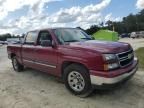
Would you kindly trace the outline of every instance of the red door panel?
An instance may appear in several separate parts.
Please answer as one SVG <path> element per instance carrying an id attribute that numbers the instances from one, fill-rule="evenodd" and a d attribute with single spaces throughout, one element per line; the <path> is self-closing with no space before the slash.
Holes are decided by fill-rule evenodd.
<path id="1" fill-rule="evenodd" d="M 35 47 L 34 45 L 23 45 L 22 52 L 23 64 L 26 66 L 31 67 L 35 67 L 34 61 L 35 59 L 33 55 L 34 55 L 34 51 Z"/>
<path id="2" fill-rule="evenodd" d="M 50 47 L 43 47 L 39 45 L 40 46 L 36 46 L 35 49 L 35 55 L 34 53 L 35 59 L 35 64 L 38 66 L 36 67 L 43 71 L 53 74 L 56 74 L 57 66 L 57 49 Z"/>

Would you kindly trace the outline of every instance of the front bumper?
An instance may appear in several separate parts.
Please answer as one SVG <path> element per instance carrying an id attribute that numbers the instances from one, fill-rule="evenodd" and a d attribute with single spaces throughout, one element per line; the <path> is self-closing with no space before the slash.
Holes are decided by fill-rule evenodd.
<path id="1" fill-rule="evenodd" d="M 101 86 L 116 85 L 119 83 L 129 79 L 135 74 L 138 68 L 138 61 L 139 60 L 135 59 L 133 65 L 132 63 L 131 67 L 127 67 L 127 69 L 123 69 L 118 71 L 118 70 L 114 72 L 117 72 L 118 75 L 112 76 L 113 77 L 100 76 L 91 74 L 90 76 L 91 82 L 92 85 Z M 118 74 L 120 73 L 122 73 L 122 74 Z"/>

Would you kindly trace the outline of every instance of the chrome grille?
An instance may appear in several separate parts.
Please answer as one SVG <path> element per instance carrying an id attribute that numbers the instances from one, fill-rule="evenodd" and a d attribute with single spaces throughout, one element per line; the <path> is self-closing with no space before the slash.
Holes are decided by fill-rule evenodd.
<path id="1" fill-rule="evenodd" d="M 117 58 L 118 56 L 120 66 L 123 67 L 127 66 L 131 64 L 134 58 L 134 55 L 133 50 L 131 50 L 117 54 Z"/>

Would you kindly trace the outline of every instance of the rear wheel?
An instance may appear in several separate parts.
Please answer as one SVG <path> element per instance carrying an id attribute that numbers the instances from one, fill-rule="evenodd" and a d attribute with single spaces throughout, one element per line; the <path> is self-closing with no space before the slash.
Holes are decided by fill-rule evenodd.
<path id="1" fill-rule="evenodd" d="M 20 64 L 16 58 L 17 57 L 13 57 L 12 60 L 13 69 L 18 72 L 22 71 L 24 68 L 24 66 Z"/>
<path id="2" fill-rule="evenodd" d="M 90 79 L 89 74 L 87 70 L 88 69 L 86 69 L 82 66 L 77 64 L 73 64 L 69 66 L 65 69 L 64 70 L 64 80 L 66 88 L 72 93 L 80 97 L 85 97 L 89 96 L 92 91 L 92 89 Z"/>

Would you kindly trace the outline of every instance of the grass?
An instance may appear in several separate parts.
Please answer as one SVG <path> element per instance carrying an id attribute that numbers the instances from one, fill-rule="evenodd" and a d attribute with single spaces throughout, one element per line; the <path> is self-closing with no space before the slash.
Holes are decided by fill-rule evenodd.
<path id="1" fill-rule="evenodd" d="M 138 49 L 135 51 L 135 53 L 139 60 L 139 68 L 144 69 L 144 47 L 142 47 Z"/>

